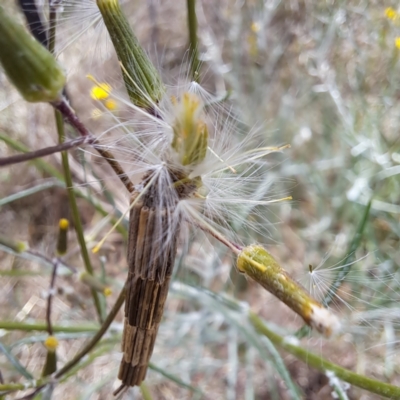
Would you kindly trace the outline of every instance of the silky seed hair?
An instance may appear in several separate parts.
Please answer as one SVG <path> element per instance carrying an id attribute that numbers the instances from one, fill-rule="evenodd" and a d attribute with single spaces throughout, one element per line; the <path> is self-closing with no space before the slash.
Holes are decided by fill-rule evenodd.
<path id="1" fill-rule="evenodd" d="M 182 220 L 183 225 L 197 226 L 199 220 L 222 233 L 234 242 L 243 243 L 245 239 L 232 228 L 242 224 L 243 237 L 250 232 L 266 234 L 262 227 L 266 225 L 267 212 L 266 206 L 280 200 L 281 193 L 274 191 L 274 174 L 269 180 L 268 173 L 272 164 L 268 163 L 267 155 L 284 150 L 287 146 L 272 147 L 266 145 L 265 131 L 253 129 L 246 135 L 236 129 L 238 120 L 224 107 L 217 105 L 208 106 L 204 99 L 212 102 L 212 97 L 197 83 L 191 82 L 174 90 L 173 95 L 167 93 L 158 104 L 153 105 L 156 115 L 136 107 L 112 91 L 111 95 L 131 113 L 132 117 L 122 120 L 112 115 L 115 122 L 114 128 L 106 130 L 99 140 L 105 148 L 111 150 L 123 167 L 127 174 L 136 185 L 136 191 L 145 193 L 148 189 L 146 186 L 150 179 L 155 179 L 152 187 L 154 206 L 161 208 L 176 208 L 171 217 L 171 230 L 175 231 L 175 220 Z M 184 166 L 178 152 L 173 148 L 175 123 L 182 115 L 182 99 L 189 97 L 198 104 L 193 114 L 200 124 L 205 125 L 208 131 L 207 146 L 203 145 L 204 159 Z M 159 237 L 160 242 L 168 241 L 170 234 L 164 233 L 167 237 Z M 254 218 L 244 219 L 243 215 L 253 214 Z M 218 112 L 218 119 L 213 118 Z"/>

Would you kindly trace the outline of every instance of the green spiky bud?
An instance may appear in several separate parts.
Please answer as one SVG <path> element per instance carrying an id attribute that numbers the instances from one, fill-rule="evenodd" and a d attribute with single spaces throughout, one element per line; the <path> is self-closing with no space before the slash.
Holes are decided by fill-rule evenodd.
<path id="1" fill-rule="evenodd" d="M 60 101 L 66 78 L 63 70 L 50 52 L 37 41 L 33 37 L 23 26 L 12 18 L 0 6 L 0 61 L 6 74 L 10 80 L 18 90 L 25 100 L 31 102 L 53 102 Z"/>
<path id="2" fill-rule="evenodd" d="M 99 8 L 119 59 L 122 65 L 122 72 L 126 88 L 129 96 L 133 104 L 144 109 L 151 110 L 154 104 L 160 100 L 165 91 L 165 88 L 157 71 L 145 52 L 143 50 L 133 32 L 121 8 L 118 0 L 97 0 L 97 4 Z"/>
<path id="3" fill-rule="evenodd" d="M 173 129 L 174 135 L 172 143 L 172 147 L 178 154 L 179 160 L 182 165 L 196 165 L 203 161 L 206 155 L 208 144 L 208 129 L 206 124 L 203 120 L 201 114 L 203 109 L 203 105 L 200 99 L 195 95 L 191 93 L 184 93 L 180 101 L 175 101 L 176 113 L 176 118 L 173 125 Z"/>

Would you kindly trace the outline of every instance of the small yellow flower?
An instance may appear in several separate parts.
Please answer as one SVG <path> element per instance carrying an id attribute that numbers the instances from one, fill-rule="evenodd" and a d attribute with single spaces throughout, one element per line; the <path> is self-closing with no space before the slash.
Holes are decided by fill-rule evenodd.
<path id="1" fill-rule="evenodd" d="M 112 289 L 108 287 L 106 287 L 103 291 L 104 296 L 108 297 L 109 296 L 112 294 Z"/>
<path id="2" fill-rule="evenodd" d="M 399 16 L 397 12 L 391 7 L 385 9 L 385 16 L 390 20 L 396 20 Z"/>
<path id="3" fill-rule="evenodd" d="M 95 100 L 104 100 L 108 98 L 110 94 L 111 89 L 112 89 L 110 85 L 106 83 L 100 83 L 97 85 L 93 86 L 90 93 L 91 97 Z"/>
<path id="4" fill-rule="evenodd" d="M 396 37 L 395 40 L 395 47 L 398 49 L 400 49 L 400 37 Z"/>
<path id="5" fill-rule="evenodd" d="M 45 346 L 49 351 L 53 351 L 57 348 L 59 343 L 56 337 L 52 336 L 50 336 L 45 340 L 44 344 Z"/>
<path id="6" fill-rule="evenodd" d="M 117 108 L 117 102 L 113 99 L 108 99 L 104 101 L 104 105 L 108 110 L 113 111 Z"/>

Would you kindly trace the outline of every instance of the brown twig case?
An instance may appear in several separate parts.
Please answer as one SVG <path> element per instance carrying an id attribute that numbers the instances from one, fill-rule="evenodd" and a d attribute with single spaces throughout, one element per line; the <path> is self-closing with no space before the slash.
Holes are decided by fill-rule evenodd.
<path id="1" fill-rule="evenodd" d="M 145 378 L 150 358 L 152 354 L 158 330 L 161 320 L 168 291 L 177 249 L 177 239 L 179 232 L 179 224 L 171 231 L 171 225 L 172 215 L 174 211 L 173 207 L 157 207 L 151 192 L 141 197 L 131 209 L 128 250 L 128 257 L 129 273 L 126 285 L 127 289 L 125 308 L 124 328 L 122 346 L 123 356 L 120 367 L 119 374 L 123 386 L 133 386 L 140 385 Z M 132 194 L 131 203 L 137 199 L 138 192 Z"/>

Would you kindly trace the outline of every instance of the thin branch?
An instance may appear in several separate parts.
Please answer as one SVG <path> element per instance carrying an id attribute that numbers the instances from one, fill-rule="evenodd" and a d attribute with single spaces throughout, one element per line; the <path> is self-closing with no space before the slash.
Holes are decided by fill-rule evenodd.
<path id="1" fill-rule="evenodd" d="M 97 151 L 108 163 L 117 175 L 128 191 L 131 193 L 134 191 L 134 185 L 124 171 L 119 163 L 114 157 L 110 151 L 106 150 L 97 144 L 94 144 L 94 147 Z"/>
<path id="2" fill-rule="evenodd" d="M 59 264 L 59 260 L 57 259 L 56 258 L 54 263 L 53 268 L 48 295 L 47 302 L 46 314 L 47 330 L 50 336 L 52 336 L 54 332 L 53 329 L 51 321 L 51 317 L 52 301 L 54 289 L 55 281 L 57 273 L 57 269 Z"/>
<path id="3" fill-rule="evenodd" d="M 77 268 L 74 267 L 65 263 L 62 259 L 56 258 L 57 259 L 52 259 L 39 251 L 38 251 L 34 249 L 28 249 L 23 252 L 29 254 L 41 259 L 49 264 L 53 266 L 57 263 L 62 265 L 67 268 L 73 273 L 77 273 L 78 272 Z M 0 242 L 1 244 L 5 245 L 4 243 Z"/>
<path id="4" fill-rule="evenodd" d="M 243 247 L 236 243 L 232 242 L 222 234 L 215 229 L 210 225 L 203 220 L 194 212 L 190 212 L 194 220 L 185 219 L 186 221 L 202 230 L 206 232 L 222 243 L 230 249 L 235 255 L 239 255 Z"/>
<path id="5" fill-rule="evenodd" d="M 84 125 L 79 119 L 72 108 L 69 105 L 65 99 L 64 99 L 60 102 L 56 103 L 52 103 L 53 107 L 60 112 L 63 116 L 77 131 L 81 136 L 91 136 L 90 133 Z"/>
<path id="6" fill-rule="evenodd" d="M 54 146 L 47 147 L 39 150 L 37 150 L 27 153 L 20 154 L 8 157 L 4 157 L 0 158 L 0 167 L 2 167 L 27 161 L 46 156 L 71 149 L 79 146 L 86 143 L 93 143 L 95 139 L 92 137 L 80 137 Z"/>

